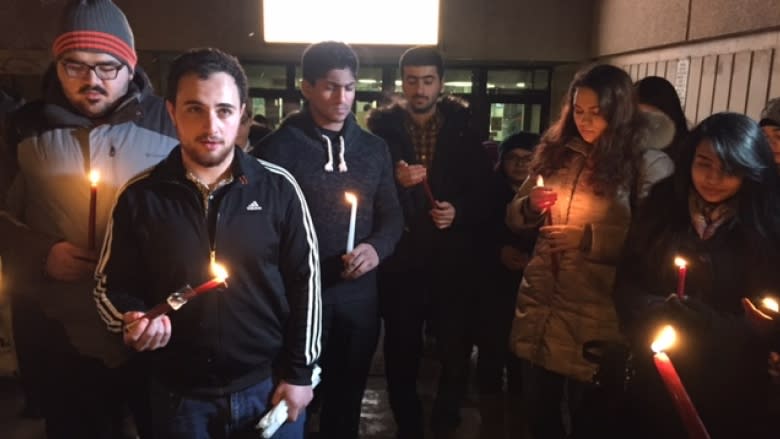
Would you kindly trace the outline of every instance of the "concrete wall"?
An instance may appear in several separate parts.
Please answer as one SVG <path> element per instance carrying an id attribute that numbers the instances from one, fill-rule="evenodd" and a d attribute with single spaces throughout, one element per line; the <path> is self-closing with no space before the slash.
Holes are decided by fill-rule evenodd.
<path id="1" fill-rule="evenodd" d="M 780 6 L 776 0 L 654 0 L 650 1 L 638 0 L 595 0 L 594 13 L 593 55 L 600 57 L 672 45 L 676 45 L 741 34 L 759 32 L 780 28 Z"/>
<path id="2" fill-rule="evenodd" d="M 730 111 L 742 113 L 757 119 L 768 98 L 780 96 L 780 31 L 768 31 L 759 33 L 714 40 L 603 58 L 602 60 L 623 67 L 635 80 L 654 75 L 665 77 L 677 86 L 688 121 L 694 124 L 714 113 L 722 111 Z M 681 62 L 688 65 L 687 71 L 678 71 Z"/>
<path id="3" fill-rule="evenodd" d="M 757 118 L 769 97 L 780 96 L 780 4 L 775 0 L 663 0 L 646 1 L 636 0 L 598 0 L 595 5 L 594 18 L 593 53 L 599 60 L 621 66 L 636 80 L 653 75 L 665 77 L 677 87 L 689 122 L 695 124 L 714 113 L 722 111 L 733 111 Z"/>

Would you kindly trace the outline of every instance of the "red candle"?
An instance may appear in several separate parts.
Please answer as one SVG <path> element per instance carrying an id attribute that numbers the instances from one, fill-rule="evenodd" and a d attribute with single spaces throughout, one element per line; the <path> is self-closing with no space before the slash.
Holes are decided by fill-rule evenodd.
<path id="1" fill-rule="evenodd" d="M 214 275 L 214 278 L 194 288 L 195 295 L 197 295 L 214 289 L 224 284 L 228 276 L 227 272 L 224 267 L 219 264 L 215 262 L 212 262 L 211 267 L 212 274 Z"/>
<path id="2" fill-rule="evenodd" d="M 151 321 L 155 318 L 167 313 L 172 310 L 176 310 L 182 306 L 189 300 L 199 295 L 215 289 L 225 284 L 228 274 L 224 267 L 216 262 L 211 262 L 211 270 L 214 278 L 194 288 L 187 286 L 169 296 L 165 301 L 158 304 L 143 315 L 125 326 L 126 331 L 142 319 L 145 318 Z"/>
<path id="3" fill-rule="evenodd" d="M 675 264 L 678 268 L 678 282 L 676 291 L 677 295 L 680 299 L 684 298 L 685 294 L 685 286 L 687 271 L 687 261 L 680 257 L 675 257 Z"/>
<path id="4" fill-rule="evenodd" d="M 669 348 L 674 342 L 676 338 L 675 330 L 671 326 L 667 325 L 663 329 L 652 345 L 652 349 L 655 353 L 654 358 L 655 365 L 668 391 L 677 411 L 688 434 L 689 438 L 694 439 L 709 439 L 709 434 L 701 420 L 695 407 L 683 385 L 670 359 L 666 354 L 664 350 Z"/>
<path id="5" fill-rule="evenodd" d="M 92 170 L 89 175 L 90 185 L 90 199 L 89 206 L 88 229 L 88 249 L 95 249 L 96 245 L 95 240 L 96 218 L 96 210 L 97 188 L 100 176 L 98 171 Z"/>
<path id="6" fill-rule="evenodd" d="M 434 195 L 433 197 L 432 191 L 428 182 L 427 177 L 424 177 L 422 182 L 425 193 L 428 200 L 432 207 L 436 207 L 435 200 Z"/>
<path id="7" fill-rule="evenodd" d="M 551 267 L 553 276 L 557 278 L 559 267 L 558 258 L 556 254 L 550 254 L 551 262 Z M 548 207 L 542 210 L 541 214 L 544 215 L 544 225 L 552 225 L 552 214 Z M 536 184 L 537 187 L 544 187 L 544 180 L 542 176 L 538 174 Z"/>

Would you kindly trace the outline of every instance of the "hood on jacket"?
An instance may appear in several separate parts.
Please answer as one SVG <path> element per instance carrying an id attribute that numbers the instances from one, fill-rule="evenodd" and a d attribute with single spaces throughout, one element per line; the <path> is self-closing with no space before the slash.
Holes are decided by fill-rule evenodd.
<path id="1" fill-rule="evenodd" d="M 390 105 L 372 110 L 368 115 L 366 121 L 368 127 L 373 133 L 390 124 L 403 130 L 403 124 L 399 123 L 407 113 L 407 102 L 404 98 Z M 437 100 L 437 109 L 444 117 L 446 123 L 452 123 L 462 126 L 467 126 L 470 122 L 471 111 L 468 102 L 456 96 L 450 95 L 444 95 Z"/>
<path id="2" fill-rule="evenodd" d="M 640 151 L 651 150 L 662 150 L 666 148 L 673 142 L 675 135 L 675 126 L 671 119 L 663 113 L 654 111 L 640 111 L 640 123 L 636 137 L 639 143 L 638 144 Z"/>
<path id="3" fill-rule="evenodd" d="M 280 128 L 284 127 L 296 129 L 312 140 L 324 146 L 327 152 L 327 160 L 323 167 L 326 172 L 334 172 L 334 165 L 333 146 L 330 138 L 321 132 L 312 117 L 309 108 L 306 103 L 300 111 L 289 114 L 280 124 Z M 361 128 L 357 123 L 354 114 L 350 112 L 345 120 L 339 135 L 338 155 L 339 159 L 338 168 L 339 172 L 347 172 L 348 168 L 345 158 L 345 151 L 348 145 L 351 145 L 359 137 Z"/>

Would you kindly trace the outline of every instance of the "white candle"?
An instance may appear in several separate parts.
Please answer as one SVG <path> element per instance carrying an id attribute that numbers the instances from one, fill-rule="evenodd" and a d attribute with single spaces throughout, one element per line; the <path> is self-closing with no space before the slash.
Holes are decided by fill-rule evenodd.
<path id="1" fill-rule="evenodd" d="M 349 192 L 345 192 L 345 198 L 351 205 L 350 219 L 346 250 L 348 254 L 354 249 L 355 231 L 356 222 L 357 202 L 357 197 L 353 193 Z"/>

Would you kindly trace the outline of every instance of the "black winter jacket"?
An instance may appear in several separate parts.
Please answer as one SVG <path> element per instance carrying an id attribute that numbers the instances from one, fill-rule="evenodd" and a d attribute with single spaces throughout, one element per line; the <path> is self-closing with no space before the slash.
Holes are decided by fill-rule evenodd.
<path id="1" fill-rule="evenodd" d="M 98 284 L 95 293 L 99 311 L 111 330 L 120 332 L 122 313 L 133 310 L 147 310 L 184 285 L 197 285 L 209 279 L 210 251 L 229 271 L 228 288 L 199 296 L 171 314 L 172 338 L 165 348 L 141 355 L 148 356 L 151 373 L 166 385 L 187 394 L 226 394 L 254 384 L 271 375 L 272 364 L 277 367 L 279 377 L 292 384 L 309 384 L 312 365 L 318 359 L 320 347 L 320 286 L 317 240 L 302 192 L 290 174 L 277 166 L 256 160 L 236 148 L 232 166 L 233 182 L 217 190 L 209 199 L 207 214 L 200 191 L 185 176 L 179 146 L 158 166 L 138 176 L 122 191 L 115 207 L 97 272 Z"/>
<path id="2" fill-rule="evenodd" d="M 323 276 L 323 298 L 326 303 L 345 302 L 374 297 L 376 293 L 375 270 L 354 280 L 346 281 L 339 276 L 343 269 L 342 255 L 346 254 L 346 247 L 350 216 L 350 205 L 345 199 L 345 192 L 352 192 L 357 196 L 358 202 L 355 238 L 355 245 L 366 243 L 374 247 L 381 261 L 387 258 L 393 251 L 402 231 L 403 220 L 395 189 L 390 154 L 384 141 L 360 128 L 352 114 L 346 119 L 338 140 L 331 142 L 332 171 L 324 170 L 329 160 L 328 144 L 312 119 L 306 106 L 302 111 L 287 117 L 279 129 L 262 140 L 252 154 L 284 167 L 297 179 L 307 199 L 318 236 Z M 340 138 L 344 143 L 344 162 L 340 157 Z"/>
<path id="3" fill-rule="evenodd" d="M 427 174 L 431 189 L 436 200 L 450 202 L 455 208 L 456 214 L 452 227 L 440 231 L 435 227 L 429 214 L 431 208 L 421 184 L 410 188 L 397 187 L 405 221 L 405 231 L 389 269 L 413 266 L 419 268 L 428 267 L 434 260 L 443 266 L 470 266 L 475 254 L 476 237 L 474 229 L 489 219 L 491 206 L 490 185 L 493 177 L 490 162 L 478 136 L 470 125 L 471 113 L 465 102 L 455 97 L 445 96 L 438 101 L 437 107 L 443 117 L 443 124 L 439 131 L 433 162 Z M 370 130 L 388 143 L 393 163 L 403 160 L 409 164 L 418 164 L 414 146 L 405 128 L 404 122 L 408 116 L 405 108 L 401 103 L 386 108 L 375 110 L 370 114 L 367 122 Z"/>

